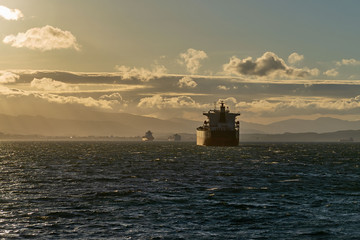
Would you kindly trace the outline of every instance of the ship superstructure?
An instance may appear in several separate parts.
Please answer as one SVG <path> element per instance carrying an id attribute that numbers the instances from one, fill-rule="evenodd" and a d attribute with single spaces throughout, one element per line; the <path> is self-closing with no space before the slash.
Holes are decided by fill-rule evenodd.
<path id="1" fill-rule="evenodd" d="M 237 146 L 239 143 L 239 121 L 236 121 L 236 117 L 240 115 L 240 113 L 231 113 L 228 108 L 226 109 L 223 101 L 220 104 L 220 110 L 216 110 L 216 109 L 203 113 L 203 115 L 207 116 L 207 120 L 205 120 L 203 125 L 197 128 L 197 145 L 214 146 Z"/>
<path id="2" fill-rule="evenodd" d="M 154 138 L 151 131 L 149 129 L 142 138 L 142 141 L 153 141 L 154 139 Z"/>
<path id="3" fill-rule="evenodd" d="M 176 134 L 173 135 L 168 137 L 168 141 L 181 141 L 181 136 L 182 135 Z"/>

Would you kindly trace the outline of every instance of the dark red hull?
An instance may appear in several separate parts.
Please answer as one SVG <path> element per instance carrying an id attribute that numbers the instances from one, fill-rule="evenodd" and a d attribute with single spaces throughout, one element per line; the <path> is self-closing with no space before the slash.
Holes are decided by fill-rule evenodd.
<path id="1" fill-rule="evenodd" d="M 228 131 L 211 131 L 208 129 L 199 129 L 198 127 L 197 132 L 197 145 L 210 146 L 238 146 L 239 144 L 239 132 L 238 130 Z"/>

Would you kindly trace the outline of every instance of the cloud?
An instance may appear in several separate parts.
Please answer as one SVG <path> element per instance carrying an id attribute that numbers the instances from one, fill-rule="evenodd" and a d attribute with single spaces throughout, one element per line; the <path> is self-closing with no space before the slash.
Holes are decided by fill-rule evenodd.
<path id="1" fill-rule="evenodd" d="M 199 104 L 195 102 L 195 100 L 188 96 L 168 97 L 161 97 L 163 96 L 157 94 L 151 97 L 147 97 L 140 99 L 140 100 L 137 106 L 141 108 L 155 108 L 159 109 L 172 108 L 170 109 L 179 108 L 199 108 L 203 107 Z"/>
<path id="2" fill-rule="evenodd" d="M 192 49 L 193 48 L 189 48 L 185 53 L 181 53 L 179 63 L 181 64 L 185 64 L 188 72 L 192 73 L 193 74 L 197 72 L 201 65 L 200 64 L 200 60 L 206 59 L 208 57 L 206 53 L 204 51 Z"/>
<path id="3" fill-rule="evenodd" d="M 349 98 L 349 96 L 358 96 L 360 89 L 359 80 L 297 80 L 275 80 L 222 76 L 201 76 L 169 75 L 146 82 L 130 80 L 128 84 L 123 80 L 120 73 L 77 73 L 53 71 L 40 71 L 10 70 L 6 72 L 16 74 L 11 78 L 5 76 L 6 82 L 13 82 L 8 85 L 0 85 L 0 113 L 17 114 L 38 114 L 43 116 L 70 117 L 81 117 L 82 111 L 96 111 L 119 112 L 126 110 L 127 113 L 156 117 L 163 119 L 180 118 L 199 120 L 203 118 L 202 112 L 213 108 L 213 102 L 221 97 L 227 100 L 226 104 L 232 112 L 240 111 L 246 119 L 255 118 L 278 117 L 312 114 L 326 115 L 333 114 L 344 114 L 343 118 L 360 113 L 360 97 Z M 184 85 L 181 89 L 177 85 L 182 78 L 189 79 L 183 84 L 193 81 L 198 84 L 194 89 Z M 241 101 L 235 103 L 234 97 L 241 99 Z M 71 91 L 76 86 L 80 89 Z M 145 86 L 140 89 L 136 86 Z M 61 112 L 56 111 L 61 108 Z M 281 98 L 277 96 L 285 96 Z"/>
<path id="4" fill-rule="evenodd" d="M 27 103 L 30 109 L 36 108 L 40 105 L 37 104 L 52 103 L 64 105 L 79 105 L 92 108 L 105 109 L 112 109 L 113 102 L 103 99 L 97 100 L 91 97 L 64 96 L 55 94 L 45 93 L 35 93 L 16 89 L 12 89 L 4 87 L 0 87 L 0 97 L 5 97 L 8 99 L 13 99 L 15 103 L 20 101 L 25 104 Z"/>
<path id="5" fill-rule="evenodd" d="M 188 76 L 185 76 L 178 81 L 178 86 L 181 88 L 186 87 L 190 88 L 194 88 L 198 85 L 197 84 L 192 78 Z"/>
<path id="6" fill-rule="evenodd" d="M 6 20 L 17 20 L 21 18 L 23 18 L 23 16 L 22 12 L 18 9 L 10 9 L 4 6 L 1 6 L 0 4 L 0 17 L 1 17 Z"/>
<path id="7" fill-rule="evenodd" d="M 80 50 L 80 48 L 75 37 L 72 33 L 68 31 L 64 31 L 58 28 L 57 28 L 48 25 L 41 28 L 32 28 L 28 30 L 24 33 L 19 33 L 15 36 L 16 35 L 9 35 L 4 38 L 3 42 L 17 48 L 28 48 L 34 50 L 48 51 L 55 49 L 67 49 L 72 48 L 78 51 Z"/>
<path id="8" fill-rule="evenodd" d="M 319 70 L 315 68 L 314 69 L 302 68 L 294 68 L 287 65 L 286 64 L 283 59 L 279 58 L 275 53 L 270 52 L 266 52 L 260 57 L 253 61 L 252 56 L 244 59 L 240 59 L 234 56 L 230 59 L 229 63 L 223 65 L 223 68 L 226 73 L 235 74 L 240 76 L 261 77 L 276 78 L 274 77 L 287 78 L 305 78 L 311 76 L 315 76 L 319 74 Z"/>
<path id="9" fill-rule="evenodd" d="M 230 88 L 224 85 L 219 85 L 216 87 L 220 90 L 226 90 L 224 91 L 230 90 Z"/>
<path id="10" fill-rule="evenodd" d="M 347 65 L 355 66 L 360 65 L 360 61 L 352 58 L 353 59 L 343 59 L 340 61 L 336 62 L 337 67 L 338 66 Z"/>
<path id="11" fill-rule="evenodd" d="M 135 67 L 131 68 L 123 65 L 121 66 L 116 66 L 115 68 L 121 75 L 123 80 L 126 80 L 136 78 L 143 82 L 147 82 L 153 79 L 162 77 L 166 74 L 167 70 L 164 66 L 161 65 L 157 65 L 153 66 L 151 70 L 148 70 L 144 68 L 137 68 Z"/>
<path id="12" fill-rule="evenodd" d="M 11 72 L 0 72 L 0 84 L 13 83 L 20 78 L 20 76 Z"/>
<path id="13" fill-rule="evenodd" d="M 31 87 L 46 91 L 71 91 L 78 90 L 78 87 L 73 87 L 68 84 L 64 83 L 63 82 L 54 80 L 50 78 L 45 78 L 39 79 L 35 78 L 31 81 L 30 85 Z"/>
<path id="14" fill-rule="evenodd" d="M 14 94 L 12 93 L 16 92 L 11 89 L 2 85 L 0 85 L 0 97 L 1 95 L 6 96 L 10 94 Z"/>
<path id="15" fill-rule="evenodd" d="M 115 95 L 108 97 L 110 98 L 102 97 L 99 98 L 99 94 L 93 94 L 89 95 L 83 94 L 69 95 L 72 93 L 67 93 L 63 95 L 60 93 L 36 92 L 32 91 L 27 87 L 28 90 L 20 90 L 0 85 L 0 113 L 10 115 L 22 115 L 41 116 L 49 118 L 68 119 L 80 119 L 84 120 L 89 119 L 101 119 L 97 113 L 102 112 L 110 112 L 115 113 L 122 112 L 127 106 L 127 102 L 115 100 Z M 135 114 L 137 112 L 131 112 Z"/>
<path id="16" fill-rule="evenodd" d="M 64 104 L 73 104 L 82 105 L 86 107 L 89 107 L 103 109 L 112 109 L 111 102 L 106 100 L 97 100 L 91 97 L 82 97 L 68 96 L 64 96 L 52 94 L 36 94 L 38 95 L 34 95 L 38 98 L 43 99 L 51 103 Z"/>
<path id="17" fill-rule="evenodd" d="M 299 55 L 299 54 L 295 52 L 291 54 L 290 54 L 288 58 L 288 61 L 290 64 L 294 64 L 303 60 L 304 58 L 304 56 L 303 55 Z"/>
<path id="18" fill-rule="evenodd" d="M 273 98 L 249 101 L 243 101 L 235 103 L 236 108 L 247 115 L 268 116 L 302 115 L 303 114 L 354 114 L 360 112 L 360 95 L 352 98 L 340 98 L 342 99 L 319 97 L 287 97 L 276 99 Z"/>
<path id="19" fill-rule="evenodd" d="M 329 70 L 328 70 L 322 73 L 325 75 L 330 77 L 334 77 L 338 75 L 340 73 L 334 68 Z"/>
<path id="20" fill-rule="evenodd" d="M 114 105 L 118 104 L 122 104 L 122 106 L 128 106 L 128 105 L 127 101 L 124 100 L 120 93 L 111 93 L 113 94 L 104 95 L 100 96 L 99 100 L 105 100 L 110 102 L 114 104 Z"/>
<path id="21" fill-rule="evenodd" d="M 229 108 L 232 112 L 236 112 L 237 111 L 236 106 L 237 102 L 236 98 L 232 97 L 227 97 L 229 98 L 222 99 L 218 99 L 218 101 L 216 103 L 216 107 L 218 107 L 222 101 L 223 102 L 224 102 L 226 107 L 230 107 Z"/>
<path id="22" fill-rule="evenodd" d="M 122 101 L 123 99 L 120 93 L 113 93 L 111 94 L 107 95 L 103 95 L 99 98 L 101 99 L 106 100 L 118 100 Z"/>

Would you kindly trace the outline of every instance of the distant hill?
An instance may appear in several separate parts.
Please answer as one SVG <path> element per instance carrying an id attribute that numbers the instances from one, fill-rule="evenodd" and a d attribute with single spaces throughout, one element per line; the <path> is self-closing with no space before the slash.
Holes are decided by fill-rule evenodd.
<path id="1" fill-rule="evenodd" d="M 147 130 L 151 130 L 156 138 L 157 135 L 167 135 L 181 132 L 188 133 L 193 133 L 197 123 L 195 122 L 185 120 L 182 122 L 179 120 L 174 121 L 168 120 L 162 120 L 154 118 L 138 116 L 125 113 L 112 114 L 106 113 L 101 113 L 90 116 L 83 116 L 84 118 L 92 120 L 70 119 L 63 119 L 47 118 L 40 116 L 12 116 L 0 114 L 0 132 L 7 134 L 32 135 L 53 136 L 120 136 L 124 137 L 133 136 L 142 136 Z"/>
<path id="2" fill-rule="evenodd" d="M 246 133 L 273 133 L 271 134 L 288 132 L 293 133 L 298 133 L 309 132 L 322 133 L 338 131 L 347 130 L 356 130 L 360 129 L 360 121 L 349 121 L 333 118 L 327 117 L 323 117 L 315 120 L 311 120 L 291 119 L 277 122 L 266 125 L 256 124 L 251 123 L 247 122 L 241 122 L 241 132 Z"/>
<path id="3" fill-rule="evenodd" d="M 355 142 L 360 142 L 360 130 L 348 130 L 344 131 L 340 131 L 325 133 L 316 133 L 312 132 L 306 133 L 294 133 L 272 134 L 240 134 L 240 142 L 338 142 L 343 141 L 345 142 L 351 140 Z"/>
<path id="4" fill-rule="evenodd" d="M 141 136 L 148 130 L 152 131 L 155 138 L 161 138 L 165 139 L 169 136 L 176 133 L 189 134 L 195 134 L 198 126 L 203 123 L 200 121 L 192 121 L 179 118 L 167 120 L 164 120 L 125 113 L 119 113 L 93 112 L 86 111 L 71 115 L 73 119 L 60 119 L 60 117 L 26 116 L 12 116 L 0 114 L 0 132 L 5 134 L 26 135 L 57 136 L 77 136 L 81 137 L 92 136 L 96 137 L 101 136 L 128 137 Z M 351 130 L 360 130 L 360 121 L 349 121 L 332 118 L 319 118 L 315 120 L 309 120 L 291 119 L 273 123 L 266 125 L 252 123 L 241 121 L 241 135 L 253 134 L 272 134 L 295 133 L 321 133 Z"/>

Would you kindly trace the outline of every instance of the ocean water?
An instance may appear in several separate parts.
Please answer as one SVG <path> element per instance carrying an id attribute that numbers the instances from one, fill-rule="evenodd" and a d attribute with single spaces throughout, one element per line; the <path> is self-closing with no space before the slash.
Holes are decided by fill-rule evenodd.
<path id="1" fill-rule="evenodd" d="M 20 239 L 24 238 L 45 239 L 360 239 L 360 144 L 354 143 L 292 144 L 242 144 L 238 147 L 200 147 L 193 143 L 159 142 L 0 142 L 0 239 Z"/>

